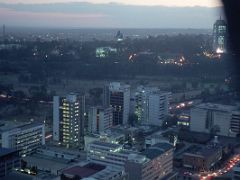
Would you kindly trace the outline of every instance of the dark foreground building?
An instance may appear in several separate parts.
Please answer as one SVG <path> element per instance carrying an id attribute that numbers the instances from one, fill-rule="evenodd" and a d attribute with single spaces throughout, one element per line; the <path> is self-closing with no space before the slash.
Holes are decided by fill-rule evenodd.
<path id="1" fill-rule="evenodd" d="M 10 173 L 13 169 L 21 167 L 20 166 L 20 159 L 18 151 L 11 149 L 4 148 L 0 148 L 0 179 L 1 179 Z"/>

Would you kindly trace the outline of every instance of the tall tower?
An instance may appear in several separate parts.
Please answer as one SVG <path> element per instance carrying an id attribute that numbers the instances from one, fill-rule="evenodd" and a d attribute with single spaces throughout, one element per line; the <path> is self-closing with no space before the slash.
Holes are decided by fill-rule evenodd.
<path id="1" fill-rule="evenodd" d="M 118 82 L 113 82 L 108 85 L 104 87 L 104 105 L 105 107 L 109 107 L 109 106 L 113 108 L 113 125 L 123 124 L 127 124 L 128 122 L 130 107 L 130 86 L 125 84 L 121 84 Z"/>
<path id="2" fill-rule="evenodd" d="M 213 28 L 213 51 L 217 53 L 225 53 L 227 49 L 227 25 L 225 21 L 220 17 L 220 19 L 215 22 Z"/>
<path id="3" fill-rule="evenodd" d="M 143 124 L 150 124 L 154 125 L 161 126 L 163 122 L 169 114 L 169 102 L 171 98 L 171 93 L 169 92 L 163 92 L 158 89 L 160 88 L 154 87 L 147 87 L 139 86 L 135 95 L 136 106 L 135 107 L 135 113 L 137 117 L 139 122 Z"/>
<path id="4" fill-rule="evenodd" d="M 60 142 L 63 145 L 69 147 L 75 147 L 81 149 L 85 148 L 84 147 L 84 124 L 85 102 L 85 96 L 82 96 L 72 93 L 64 97 L 54 96 L 53 103 L 53 140 Z"/>

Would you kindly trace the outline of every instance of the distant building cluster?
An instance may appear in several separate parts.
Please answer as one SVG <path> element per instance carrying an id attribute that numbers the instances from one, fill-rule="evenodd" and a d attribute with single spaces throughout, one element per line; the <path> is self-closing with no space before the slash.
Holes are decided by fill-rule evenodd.
<path id="1" fill-rule="evenodd" d="M 213 51 L 220 54 L 222 53 L 226 53 L 227 51 L 227 25 L 225 21 L 226 20 L 224 20 L 220 18 L 220 19 L 215 22 L 213 28 Z"/>
<path id="2" fill-rule="evenodd" d="M 110 56 L 111 55 L 116 55 L 117 53 L 117 49 L 116 48 L 108 47 L 98 47 L 100 48 L 96 48 L 96 57 L 99 58 L 106 58 Z"/>

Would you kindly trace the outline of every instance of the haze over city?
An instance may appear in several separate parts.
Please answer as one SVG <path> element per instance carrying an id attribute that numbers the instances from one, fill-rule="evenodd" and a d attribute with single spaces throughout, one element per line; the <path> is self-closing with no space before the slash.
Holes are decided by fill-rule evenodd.
<path id="1" fill-rule="evenodd" d="M 240 180 L 240 174 L 240 38 L 239 33 L 240 1 L 234 0 L 62 0 L 0 0 L 0 180 L 207 180 Z"/>
<path id="2" fill-rule="evenodd" d="M 5 0 L 0 2 L 0 23 L 5 24 L 8 26 L 35 27 L 53 27 L 76 28 L 157 28 L 211 28 L 213 22 L 222 14 L 219 12 L 221 4 L 218 0 L 214 0 L 210 1 L 206 0 L 202 1 L 198 0 L 192 1 L 188 0 L 182 1 L 175 0 L 169 2 L 165 0 L 155 1 L 126 1 L 122 0 L 116 1 L 90 1 L 65 1 L 61 0 L 41 1 L 31 1 L 15 0 L 7 1 Z M 198 22 L 194 20 L 198 18 Z"/>

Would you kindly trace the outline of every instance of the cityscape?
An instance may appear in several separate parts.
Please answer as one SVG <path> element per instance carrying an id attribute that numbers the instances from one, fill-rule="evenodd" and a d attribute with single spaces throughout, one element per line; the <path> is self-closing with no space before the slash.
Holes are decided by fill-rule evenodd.
<path id="1" fill-rule="evenodd" d="M 11 18 L 3 20 L 0 16 L 2 31 L 0 38 L 0 180 L 165 180 L 240 180 L 240 111 L 239 84 L 231 58 L 235 55 L 231 45 L 230 23 L 221 8 L 223 4 L 218 0 L 214 6 L 212 2 L 204 5 L 205 1 L 182 2 L 172 1 L 169 6 L 164 1 L 144 3 L 119 1 L 110 3 L 90 1 L 73 3 L 65 1 L 13 1 L 0 2 L 0 15 Z M 191 13 L 192 9 L 205 9 L 207 16 L 216 10 L 218 15 L 210 16 L 204 26 L 204 21 L 195 26 L 197 19 L 190 28 L 183 19 L 182 26 L 173 27 L 166 25 L 162 28 L 152 26 L 158 10 L 166 14 L 185 11 Z M 156 15 L 151 22 L 141 24 L 136 17 L 128 17 L 129 12 L 138 15 L 142 13 L 151 12 Z M 77 10 L 84 10 L 80 19 L 89 20 L 84 27 L 74 28 L 64 18 L 76 20 L 80 15 Z M 120 18 L 116 11 L 119 26 L 112 26 L 105 12 L 112 14 L 115 9 L 122 10 L 125 14 Z M 41 18 L 48 17 L 52 24 L 47 26 Z M 52 18 L 53 14 L 49 14 L 49 10 L 56 15 L 56 27 Z M 12 19 L 17 18 L 24 23 L 20 26 Z M 103 18 L 100 24 L 93 18 Z M 32 19 L 39 20 L 39 24 L 32 23 Z M 22 20 L 22 13 L 28 21 Z M 54 9 L 55 5 L 62 10 Z M 59 25 L 59 19 L 63 18 Z M 135 18 L 136 22 L 131 21 Z M 96 26 L 92 27 L 93 22 Z"/>

